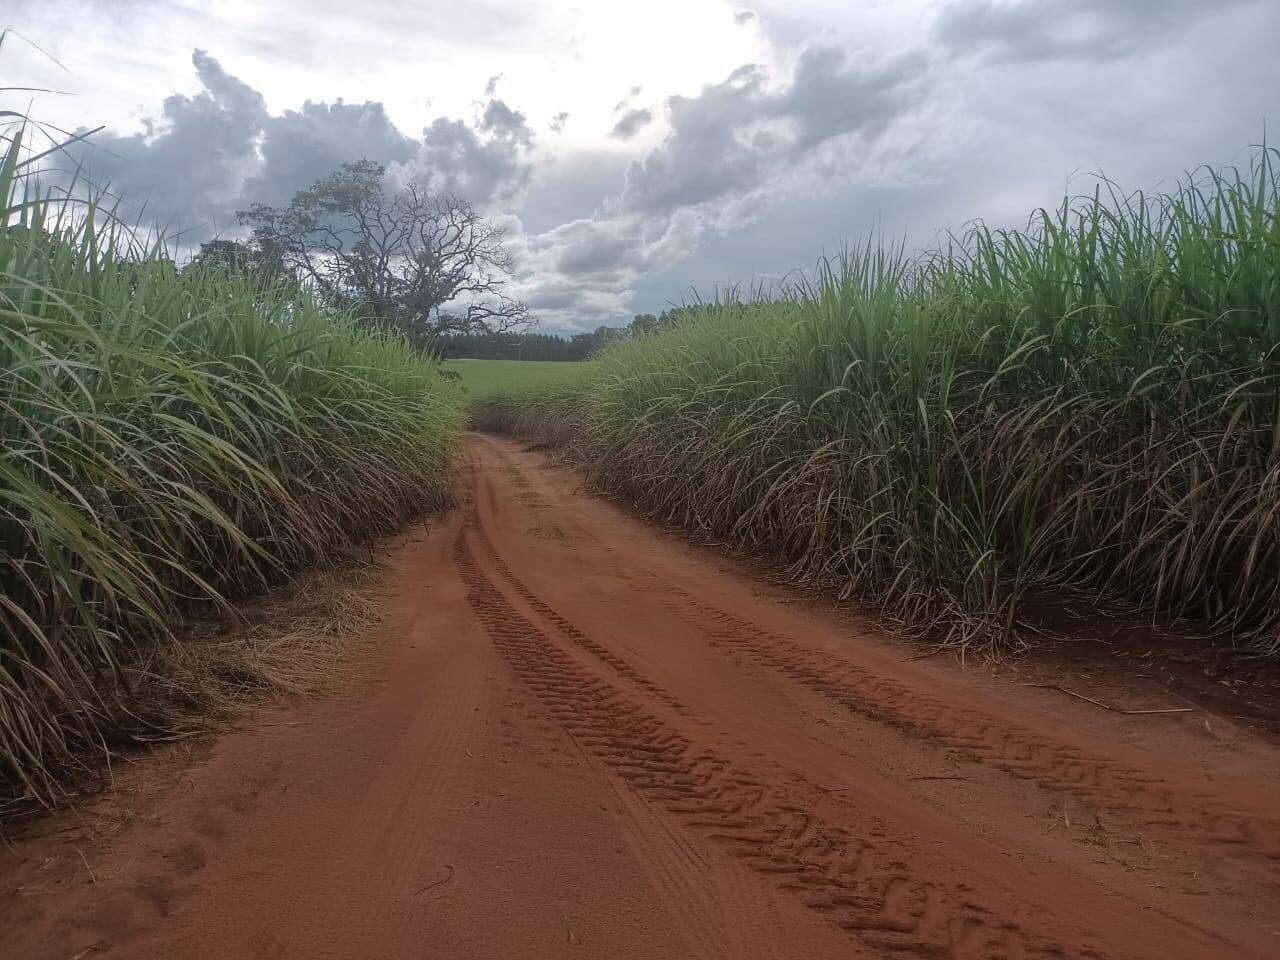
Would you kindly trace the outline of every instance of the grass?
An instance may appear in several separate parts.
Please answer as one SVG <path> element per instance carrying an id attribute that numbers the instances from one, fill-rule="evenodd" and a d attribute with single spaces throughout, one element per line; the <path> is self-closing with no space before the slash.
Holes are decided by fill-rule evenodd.
<path id="1" fill-rule="evenodd" d="M 120 225 L 109 211 L 55 201 L 40 193 L 22 153 L 23 128 L 10 128 L 0 155 L 0 198 L 7 204 L 0 225 L 0 696 L 0 787 L 13 801 L 55 801 L 69 782 L 125 741 L 164 734 L 174 718 L 171 698 L 150 699 L 156 673 L 180 644 L 180 624 L 188 614 L 230 609 L 227 601 L 257 592 L 292 570 L 325 561 L 450 500 L 454 447 L 464 419 L 461 391 L 400 340 L 321 307 L 301 292 L 215 267 L 177 272 L 158 243 L 149 245 Z M 199 683 L 184 695 L 197 702 L 217 692 Z"/>
<path id="2" fill-rule="evenodd" d="M 571 361 L 522 361 L 495 359 L 456 359 L 443 362 L 445 369 L 458 373 L 462 384 L 474 399 L 497 394 L 535 390 L 574 380 L 584 372 L 584 364 Z"/>
<path id="3" fill-rule="evenodd" d="M 505 434 L 539 447 L 555 447 L 571 459 L 590 460 L 593 456 L 592 449 L 597 436 L 592 429 L 592 419 L 598 397 L 595 391 L 599 367 L 595 360 L 578 364 L 582 369 L 577 377 L 539 385 L 538 389 L 494 391 L 476 398 L 471 402 L 470 409 L 473 425 L 479 430 Z"/>
<path id="4" fill-rule="evenodd" d="M 531 398 L 494 398 L 477 411 L 481 426 L 535 436 L 549 426 L 567 430 L 557 411 L 577 411 L 572 438 L 597 484 L 660 518 L 786 563 L 793 576 L 875 602 L 905 626 L 963 648 L 1006 653 L 1034 641 L 1027 600 L 1065 590 L 1126 602 L 1161 617 L 1193 620 L 1257 655 L 1280 656 L 1280 186 L 1273 151 L 1259 149 L 1249 171 L 1201 171 L 1168 195 L 1121 195 L 1105 183 L 1096 193 L 1035 214 L 1023 231 L 974 230 L 929 253 L 911 258 L 899 248 L 870 246 L 821 265 L 815 275 L 770 302 L 716 304 L 670 331 L 617 343 L 593 364 L 589 380 Z"/>

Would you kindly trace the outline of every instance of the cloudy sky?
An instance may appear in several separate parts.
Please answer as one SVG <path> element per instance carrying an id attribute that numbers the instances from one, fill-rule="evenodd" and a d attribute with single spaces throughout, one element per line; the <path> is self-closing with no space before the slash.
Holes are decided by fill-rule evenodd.
<path id="1" fill-rule="evenodd" d="M 552 332 L 620 323 L 729 283 L 769 283 L 875 231 L 919 248 L 976 217 L 997 225 L 1020 225 L 1032 209 L 1090 189 L 1099 170 L 1129 189 L 1160 187 L 1199 163 L 1237 163 L 1280 122 L 1280 0 L 769 0 L 736 4 L 704 0 L 576 0 L 5 0 L 0 21 L 46 52 L 10 36 L 0 53 L 4 84 L 55 88 L 64 94 L 8 94 L 5 104 L 68 130 L 105 124 L 86 157 L 89 169 L 138 210 L 193 241 L 236 233 L 234 211 L 252 201 L 280 202 L 345 161 L 368 158 L 459 192 L 506 225 L 519 267 L 514 283 Z"/>

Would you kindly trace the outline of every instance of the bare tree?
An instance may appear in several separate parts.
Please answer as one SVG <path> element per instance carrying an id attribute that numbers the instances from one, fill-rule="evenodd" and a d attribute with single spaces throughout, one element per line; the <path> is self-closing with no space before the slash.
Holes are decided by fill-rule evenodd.
<path id="1" fill-rule="evenodd" d="M 527 304 L 505 293 L 513 271 L 513 257 L 505 245 L 505 230 L 475 212 L 467 201 L 448 192 L 436 192 L 420 182 L 388 185 L 384 167 L 370 160 L 344 164 L 339 170 L 294 195 L 286 208 L 257 203 L 237 214 L 241 223 L 252 227 L 252 242 L 257 256 L 307 284 L 332 302 L 354 306 L 370 317 L 384 319 L 420 337 L 449 332 L 499 332 L 535 324 Z"/>

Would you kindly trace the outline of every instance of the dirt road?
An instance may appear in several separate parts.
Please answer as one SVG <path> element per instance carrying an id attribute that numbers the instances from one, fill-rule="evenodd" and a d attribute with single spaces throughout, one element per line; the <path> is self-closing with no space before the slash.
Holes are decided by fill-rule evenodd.
<path id="1" fill-rule="evenodd" d="M 575 479 L 508 442 L 480 437 L 473 443 L 464 506 L 395 549 L 382 676 L 359 692 L 276 710 L 233 733 L 118 841 L 86 860 L 88 875 L 3 906 L 0 955 L 37 960 L 107 955 L 134 958 L 859 958 L 1259 958 L 1280 956 L 1280 768 L 1276 750 L 1205 714 L 1121 718 L 1051 691 L 1018 686 L 940 657 L 910 661 L 909 650 L 800 601 L 577 490 Z"/>

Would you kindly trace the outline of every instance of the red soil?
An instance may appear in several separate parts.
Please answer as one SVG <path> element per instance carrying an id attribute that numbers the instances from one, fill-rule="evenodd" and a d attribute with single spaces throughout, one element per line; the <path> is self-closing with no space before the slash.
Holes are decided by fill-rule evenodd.
<path id="1" fill-rule="evenodd" d="M 55 960 L 106 955 L 133 958 L 881 957 L 1000 958 L 1259 958 L 1280 956 L 1280 752 L 1222 718 L 1204 713 L 1123 717 L 1045 689 L 1018 686 L 940 657 L 910 662 L 900 645 L 772 590 L 737 569 L 578 492 L 573 479 L 508 443 L 481 437 L 473 446 L 467 503 L 436 529 L 395 549 L 385 662 L 377 682 L 357 692 L 279 709 L 224 737 L 131 827 L 80 861 L 43 871 L 35 842 L 0 855 L 0 956 Z"/>

